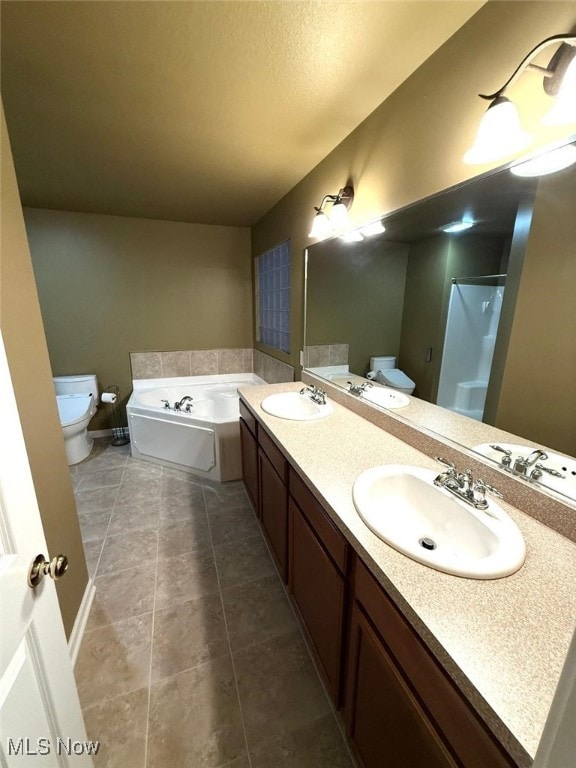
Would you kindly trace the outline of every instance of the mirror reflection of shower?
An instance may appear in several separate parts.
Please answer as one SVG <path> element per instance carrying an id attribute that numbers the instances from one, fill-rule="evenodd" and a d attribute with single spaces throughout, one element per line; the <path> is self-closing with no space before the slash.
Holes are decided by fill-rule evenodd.
<path id="1" fill-rule="evenodd" d="M 482 422 L 504 292 L 505 274 L 462 278 L 453 278 L 452 282 L 446 327 L 437 401 L 438 405 Z"/>

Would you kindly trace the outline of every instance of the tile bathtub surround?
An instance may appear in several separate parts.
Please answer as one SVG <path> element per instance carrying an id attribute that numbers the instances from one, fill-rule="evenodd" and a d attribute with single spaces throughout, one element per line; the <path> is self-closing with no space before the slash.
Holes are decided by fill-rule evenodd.
<path id="1" fill-rule="evenodd" d="M 294 369 L 293 367 L 274 358 L 258 350 L 254 350 L 253 371 L 268 383 L 277 383 L 290 382 L 294 381 Z"/>
<path id="2" fill-rule="evenodd" d="M 177 351 L 130 352 L 132 380 L 172 377 L 210 375 L 237 373 L 256 373 L 270 383 L 294 381 L 294 368 L 266 354 L 251 348 L 242 348 L 238 349 L 220 349 Z"/>
<path id="3" fill-rule="evenodd" d="M 347 365 L 349 361 L 349 343 L 340 343 L 337 344 L 305 346 L 304 351 L 304 367 L 310 367 L 312 368 L 326 366 Z"/>
<path id="4" fill-rule="evenodd" d="M 97 590 L 75 671 L 89 737 L 103 744 L 94 765 L 109 768 L 225 768 L 354 768 L 336 720 L 305 646 L 283 586 L 277 574 L 240 482 L 217 484 L 131 459 L 128 447 L 114 448 L 99 439 L 91 458 L 70 468 L 86 537 L 85 550 Z"/>

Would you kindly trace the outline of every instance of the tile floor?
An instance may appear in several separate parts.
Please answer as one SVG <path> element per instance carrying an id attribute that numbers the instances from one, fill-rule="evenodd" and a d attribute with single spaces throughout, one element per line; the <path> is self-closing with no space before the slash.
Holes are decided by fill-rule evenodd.
<path id="1" fill-rule="evenodd" d="M 89 738 L 101 740 L 96 766 L 138 768 L 352 768 L 352 763 L 330 704 L 316 672 L 241 483 L 216 484 L 130 458 L 129 447 L 115 448 L 100 439 L 89 459 L 71 469 L 88 566 L 97 589 L 75 671 Z"/>

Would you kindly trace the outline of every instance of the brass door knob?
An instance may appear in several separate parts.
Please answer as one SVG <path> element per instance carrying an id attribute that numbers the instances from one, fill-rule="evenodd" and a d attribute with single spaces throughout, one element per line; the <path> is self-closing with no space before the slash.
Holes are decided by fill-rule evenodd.
<path id="1" fill-rule="evenodd" d="M 61 578 L 67 572 L 69 563 L 68 558 L 64 555 L 60 554 L 47 561 L 43 555 L 39 554 L 35 558 L 30 567 L 28 574 L 28 583 L 31 588 L 35 588 L 42 580 L 45 576 L 49 576 L 55 581 Z"/>

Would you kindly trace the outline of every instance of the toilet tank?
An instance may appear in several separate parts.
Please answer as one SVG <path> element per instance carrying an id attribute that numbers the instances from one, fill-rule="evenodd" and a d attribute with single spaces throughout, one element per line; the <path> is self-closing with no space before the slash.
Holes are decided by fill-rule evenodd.
<path id="1" fill-rule="evenodd" d="M 393 369 L 396 367 L 396 357 L 392 356 L 376 356 L 370 358 L 370 371 L 376 371 L 381 370 L 381 371 Z"/>
<path id="2" fill-rule="evenodd" d="M 53 378 L 56 395 L 83 394 L 92 394 L 95 405 L 99 403 L 99 397 L 97 379 L 96 375 L 92 374 L 84 374 L 86 375 L 62 376 Z"/>

